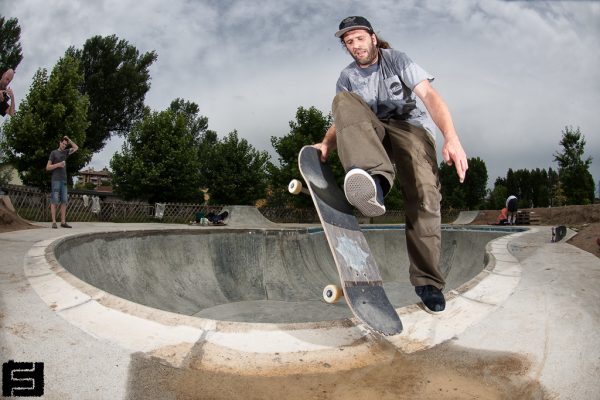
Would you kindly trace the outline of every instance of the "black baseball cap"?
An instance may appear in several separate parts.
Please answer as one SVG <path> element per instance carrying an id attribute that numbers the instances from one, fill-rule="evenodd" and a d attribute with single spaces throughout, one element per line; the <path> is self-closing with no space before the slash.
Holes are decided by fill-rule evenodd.
<path id="1" fill-rule="evenodd" d="M 349 31 L 357 29 L 363 29 L 373 33 L 372 27 L 369 21 L 365 18 L 361 16 L 351 16 L 344 19 L 339 25 L 339 30 L 334 35 L 339 38 Z"/>

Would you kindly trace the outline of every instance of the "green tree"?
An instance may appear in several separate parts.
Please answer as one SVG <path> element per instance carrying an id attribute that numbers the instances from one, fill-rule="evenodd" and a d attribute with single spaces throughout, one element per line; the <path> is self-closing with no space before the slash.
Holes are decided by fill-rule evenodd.
<path id="1" fill-rule="evenodd" d="M 509 195 L 506 186 L 500 183 L 496 183 L 493 190 L 490 192 L 488 201 L 487 206 L 488 209 L 501 209 L 505 207 L 506 201 Z"/>
<path id="2" fill-rule="evenodd" d="M 199 108 L 197 104 L 192 102 L 187 101 L 178 98 L 171 102 L 169 109 L 184 118 L 196 145 L 199 146 L 204 142 L 206 134 L 209 132 L 208 127 L 208 117 L 199 115 Z M 215 138 L 216 142 L 216 133 L 211 132 L 211 138 Z"/>
<path id="3" fill-rule="evenodd" d="M 514 172 L 512 168 L 509 168 L 507 172 L 506 178 L 505 181 L 505 185 L 507 189 L 507 193 L 510 197 L 510 195 L 514 195 L 520 198 L 519 193 L 519 189 L 517 179 Z"/>
<path id="4" fill-rule="evenodd" d="M 4 154 L 0 148 L 0 192 L 2 191 L 2 187 L 8 185 L 11 179 L 12 174 L 10 168 L 5 168 L 4 164 L 5 160 Z M 2 140 L 3 140 L 1 136 L 0 137 L 0 144 Z"/>
<path id="5" fill-rule="evenodd" d="M 555 171 L 551 168 L 549 168 L 548 173 L 548 186 L 550 193 L 550 201 L 549 206 L 561 206 L 566 203 L 566 199 L 562 190 L 560 183 L 559 175 L 557 171 Z"/>
<path id="6" fill-rule="evenodd" d="M 439 172 L 440 181 L 442 188 L 442 208 L 469 209 L 478 209 L 483 206 L 486 195 L 486 189 L 488 177 L 487 170 L 485 162 L 478 157 L 468 159 L 469 169 L 462 185 L 459 180 L 454 166 L 450 166 L 443 162 L 440 163 Z"/>
<path id="7" fill-rule="evenodd" d="M 86 141 L 83 145 L 93 153 L 100 151 L 112 134 L 124 135 L 128 133 L 136 122 L 144 116 L 144 98 L 150 87 L 150 80 L 149 67 L 158 58 L 154 51 L 148 52 L 140 55 L 139 51 L 125 40 L 120 40 L 116 35 L 105 37 L 95 36 L 87 40 L 81 49 L 69 48 L 66 53 L 79 59 L 84 79 L 80 87 L 82 93 L 89 95 L 90 105 L 88 115 L 90 124 L 86 134 Z"/>
<path id="8" fill-rule="evenodd" d="M 144 200 L 151 203 L 158 202 L 198 201 L 202 184 L 198 154 L 198 127 L 205 119 L 196 115 L 198 110 L 197 105 L 179 100 L 172 101 L 169 109 L 159 112 L 147 112 L 145 116 L 133 126 L 123 145 L 121 153 L 116 153 L 111 160 L 110 164 L 113 171 L 113 187 L 116 193 L 126 199 Z"/>
<path id="9" fill-rule="evenodd" d="M 469 209 L 479 209 L 483 204 L 486 194 L 486 190 L 488 178 L 487 168 L 484 161 L 478 157 L 468 159 L 469 167 L 468 175 L 464 180 L 463 185 L 466 192 L 466 204 Z"/>
<path id="10" fill-rule="evenodd" d="M 16 69 L 19 64 L 23 59 L 22 50 L 20 42 L 20 37 L 21 29 L 18 23 L 18 19 L 14 18 L 7 19 L 4 17 L 0 16 L 0 74 L 2 73 L 7 69 L 11 68 Z"/>
<path id="11" fill-rule="evenodd" d="M 560 182 L 558 173 L 550 168 L 547 170 L 537 168 L 531 171 L 526 169 L 513 171 L 509 169 L 505 178 L 497 177 L 494 188 L 490 193 L 486 207 L 493 209 L 501 208 L 505 206 L 505 200 L 509 195 L 514 194 L 519 198 L 519 208 L 558 206 L 565 204 L 566 200 L 562 186 Z"/>
<path id="12" fill-rule="evenodd" d="M 314 107 L 307 108 L 298 107 L 295 120 L 289 122 L 290 132 L 282 137 L 271 137 L 271 144 L 278 154 L 279 166 L 272 165 L 270 169 L 270 187 L 268 199 L 268 205 L 277 207 L 290 206 L 301 208 L 309 208 L 314 206 L 309 196 L 293 196 L 288 193 L 287 186 L 291 179 L 302 179 L 297 165 L 298 155 L 303 146 L 321 142 L 327 130 L 332 125 L 332 115 L 326 115 Z M 387 210 L 397 210 L 403 208 L 403 199 L 399 185 L 395 184 L 385 198 L 385 202 Z M 345 173 L 335 149 L 330 154 L 327 161 L 333 172 L 339 187 L 343 184 Z"/>
<path id="13" fill-rule="evenodd" d="M 520 169 L 515 171 L 514 172 L 514 178 L 516 185 L 516 191 L 512 194 L 516 195 L 518 199 L 518 203 L 520 208 L 527 208 L 531 206 L 532 202 L 533 193 L 533 189 L 531 183 L 531 174 L 529 170 L 525 169 Z"/>
<path id="14" fill-rule="evenodd" d="M 467 209 L 466 200 L 466 191 L 461 186 L 454 166 L 448 166 L 445 162 L 441 162 L 439 166 L 439 178 L 441 186 L 442 201 L 441 206 L 444 209 L 448 209 L 452 208 L 457 209 Z M 466 174 L 470 175 L 470 169 Z"/>
<path id="15" fill-rule="evenodd" d="M 583 160 L 585 144 L 586 144 L 585 137 L 581 132 L 579 127 L 575 130 L 571 127 L 565 127 L 560 144 L 563 148 L 563 152 L 556 152 L 553 159 L 558 162 L 560 183 L 568 204 L 591 204 L 594 200 L 595 185 L 589 169 L 592 161 L 591 156 Z"/>
<path id="16" fill-rule="evenodd" d="M 295 120 L 289 122 L 290 132 L 282 137 L 271 136 L 271 143 L 278 155 L 278 166 L 271 165 L 269 172 L 270 178 L 270 187 L 268 201 L 269 206 L 294 206 L 300 208 L 312 207 L 312 200 L 307 196 L 292 196 L 287 191 L 287 186 L 291 179 L 302 179 L 298 167 L 298 154 L 303 146 L 320 142 L 332 122 L 332 115 L 326 115 L 315 107 L 306 108 L 300 107 L 296 110 Z M 334 150 L 327 161 L 332 167 L 335 175 L 339 182 L 343 182 L 343 169 Z"/>
<path id="17" fill-rule="evenodd" d="M 533 207 L 548 207 L 550 204 L 550 188 L 548 174 L 546 170 L 537 168 L 531 172 L 532 200 L 531 198 Z"/>
<path id="18" fill-rule="evenodd" d="M 202 159 L 201 175 L 204 179 L 204 183 L 208 190 L 211 204 L 254 205 L 260 199 L 265 199 L 268 180 L 269 156 L 266 151 L 258 151 L 245 139 L 239 139 L 237 131 L 233 131 L 221 140 L 216 142 L 216 136 L 212 131 L 205 135 L 201 148 L 200 155 Z"/>
<path id="19" fill-rule="evenodd" d="M 45 169 L 50 152 L 57 148 L 61 136 L 68 135 L 81 149 L 68 159 L 67 172 L 69 179 L 91 160 L 91 152 L 80 144 L 85 142 L 85 131 L 89 124 L 87 120 L 88 98 L 78 91 L 82 79 L 77 60 L 70 56 L 66 56 L 57 62 L 49 77 L 45 69 L 38 70 L 34 76 L 30 91 L 20 105 L 18 113 L 4 124 L 2 128 L 4 137 L 2 148 L 8 161 L 19 171 L 19 175 L 25 184 L 47 190 L 50 186 L 50 178 Z"/>

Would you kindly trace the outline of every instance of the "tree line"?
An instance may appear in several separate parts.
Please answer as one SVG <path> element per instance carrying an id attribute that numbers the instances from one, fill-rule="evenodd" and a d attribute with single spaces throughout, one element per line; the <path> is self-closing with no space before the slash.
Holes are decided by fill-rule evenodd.
<path id="1" fill-rule="evenodd" d="M 123 136 L 124 144 L 109 162 L 113 177 L 113 190 L 123 198 L 152 202 L 199 202 L 208 192 L 211 204 L 256 204 L 259 200 L 271 207 L 312 207 L 309 197 L 288 195 L 286 187 L 290 179 L 300 177 L 297 165 L 297 156 L 301 146 L 319 142 L 332 122 L 332 116 L 312 107 L 299 107 L 286 135 L 271 137 L 271 143 L 278 156 L 274 164 L 266 151 L 258 151 L 235 130 L 221 137 L 209 128 L 208 117 L 201 115 L 198 104 L 179 98 L 173 99 L 167 110 L 153 111 L 143 103 L 150 88 L 149 68 L 159 56 L 153 51 L 141 53 L 127 41 L 113 35 L 91 37 L 80 48 L 70 47 L 49 72 L 41 67 L 35 74 L 28 93 L 22 99 L 17 114 L 2 124 L 0 145 L 3 161 L 15 166 L 24 184 L 48 190 L 50 180 L 45 170 L 48 154 L 57 147 L 59 139 L 66 134 L 81 146 L 67 164 L 68 176 L 76 175 L 106 143 L 114 135 Z M 508 170 L 506 177 L 497 179 L 492 190 L 487 190 L 488 175 L 485 162 L 477 157 L 469 159 L 469 170 L 464 183 L 460 185 L 453 167 L 440 162 L 439 171 L 444 208 L 466 209 L 501 208 L 507 196 L 513 194 L 519 197 L 520 207 L 542 207 L 567 204 L 587 204 L 594 201 L 594 183 L 589 170 L 591 158 L 583 159 L 585 138 L 578 128 L 565 127 L 561 141 L 562 151 L 553 154 L 559 170 Z M 22 58 L 18 20 L 0 17 L 0 64 L 16 68 Z M 402 209 L 403 203 L 399 185 L 394 185 L 386 200 L 387 209 Z M 334 153 L 329 160 L 340 185 L 345 173 Z"/>

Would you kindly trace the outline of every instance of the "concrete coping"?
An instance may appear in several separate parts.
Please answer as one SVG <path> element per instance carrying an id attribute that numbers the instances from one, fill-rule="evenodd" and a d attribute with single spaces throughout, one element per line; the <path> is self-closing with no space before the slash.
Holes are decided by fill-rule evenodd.
<path id="1" fill-rule="evenodd" d="M 93 337 L 113 343 L 132 352 L 144 352 L 171 366 L 180 367 L 191 352 L 202 351 L 202 369 L 233 372 L 239 374 L 287 374 L 351 369 L 379 361 L 373 348 L 380 346 L 382 338 L 353 319 L 308 323 L 275 324 L 268 323 L 227 322 L 178 314 L 149 307 L 123 299 L 99 289 L 79 279 L 64 269 L 54 257 L 54 247 L 63 240 L 77 236 L 72 234 L 60 238 L 40 241 L 31 247 L 24 259 L 24 270 L 30 284 L 51 310 Z M 486 247 L 488 263 L 478 275 L 458 288 L 447 293 L 447 307 L 445 312 L 432 316 L 416 304 L 396 309 L 404 324 L 404 332 L 395 336 L 385 337 L 386 342 L 407 353 L 425 350 L 454 337 L 480 321 L 506 300 L 515 291 L 521 276 L 521 265 L 509 250 L 509 243 L 524 234 L 525 229 L 490 241 Z"/>

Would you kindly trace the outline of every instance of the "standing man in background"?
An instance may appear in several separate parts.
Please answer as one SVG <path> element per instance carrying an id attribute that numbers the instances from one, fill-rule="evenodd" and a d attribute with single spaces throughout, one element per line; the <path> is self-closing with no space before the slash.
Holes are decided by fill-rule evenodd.
<path id="1" fill-rule="evenodd" d="M 60 203 L 61 221 L 60 226 L 64 228 L 72 228 L 66 222 L 66 209 L 68 201 L 66 163 L 66 159 L 71 155 L 78 150 L 78 146 L 65 135 L 59 143 L 59 147 L 51 152 L 49 158 L 46 168 L 47 171 L 51 171 L 51 206 L 52 228 L 57 229 L 56 218 L 56 206 Z M 67 149 L 68 144 L 72 147 Z"/>

